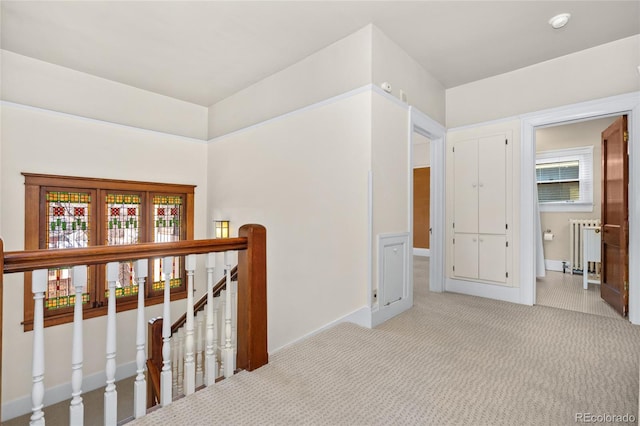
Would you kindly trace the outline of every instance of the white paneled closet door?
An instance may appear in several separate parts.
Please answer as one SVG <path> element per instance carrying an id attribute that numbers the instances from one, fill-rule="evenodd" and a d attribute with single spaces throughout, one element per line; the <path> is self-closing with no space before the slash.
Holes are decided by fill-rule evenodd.
<path id="1" fill-rule="evenodd" d="M 455 141 L 452 146 L 453 210 L 452 231 L 453 235 L 453 278 L 502 284 L 508 284 L 508 223 L 507 216 L 509 151 L 508 138 L 504 132 Z"/>
<path id="2" fill-rule="evenodd" d="M 454 254 L 454 264 L 455 270 L 454 272 L 457 277 L 472 279 L 477 279 L 479 274 L 479 257 L 478 234 L 467 234 L 457 233 L 455 235 Z"/>
<path id="3" fill-rule="evenodd" d="M 478 143 L 477 139 L 467 140 L 455 144 L 454 151 L 454 232 L 459 233 L 478 233 Z"/>
<path id="4" fill-rule="evenodd" d="M 507 240 L 506 235 L 498 235 L 480 234 L 478 238 L 478 279 L 483 280 L 504 283 L 507 281 L 506 270 L 506 242 Z"/>
<path id="5" fill-rule="evenodd" d="M 478 142 L 478 188 L 479 192 L 478 199 L 478 232 L 482 234 L 506 234 L 506 150 L 507 146 L 505 134 L 498 135 L 480 138 Z"/>

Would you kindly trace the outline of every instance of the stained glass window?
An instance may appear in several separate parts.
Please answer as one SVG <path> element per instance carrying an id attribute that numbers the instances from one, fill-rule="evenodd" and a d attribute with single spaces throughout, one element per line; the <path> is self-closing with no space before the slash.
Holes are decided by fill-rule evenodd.
<path id="1" fill-rule="evenodd" d="M 107 245 L 116 245 L 135 244 L 140 242 L 141 197 L 136 194 L 122 194 L 108 193 L 106 196 L 106 218 L 105 223 L 107 239 Z M 118 279 L 116 283 L 116 297 L 130 296 L 138 294 L 138 288 L 135 282 L 134 270 L 132 261 L 120 262 L 119 267 Z M 105 297 L 108 297 L 109 290 L 105 288 Z"/>
<path id="2" fill-rule="evenodd" d="M 182 228 L 182 208 L 183 200 L 181 196 L 167 195 L 154 195 L 153 200 L 154 224 L 154 242 L 174 242 L 181 240 Z M 171 288 L 181 287 L 182 282 L 181 274 L 182 268 L 182 257 L 174 257 L 173 261 L 170 285 Z M 165 259 L 154 259 L 153 278 L 153 290 L 160 290 L 164 289 L 164 280 L 162 276 L 162 263 Z"/>
<path id="3" fill-rule="evenodd" d="M 52 249 L 89 247 L 90 242 L 90 233 L 91 223 L 90 219 L 91 201 L 91 194 L 79 192 L 53 191 L 47 191 L 45 197 L 47 217 L 45 238 L 46 242 L 46 248 Z M 45 305 L 47 309 L 58 309 L 73 306 L 75 302 L 75 291 L 71 282 L 71 268 L 66 268 L 49 269 L 47 292 Z M 83 288 L 83 303 L 89 302 L 88 285 Z"/>
<path id="4" fill-rule="evenodd" d="M 22 173 L 25 177 L 25 250 L 81 248 L 108 245 L 125 245 L 156 242 L 171 242 L 193 237 L 193 225 L 189 220 L 193 215 L 194 185 L 189 185 L 131 181 Z M 118 310 L 136 309 L 138 295 L 142 292 L 147 305 L 162 303 L 164 283 L 161 258 L 149 264 L 149 278 L 145 280 L 145 287 L 138 288 L 132 262 L 123 261 L 119 263 L 115 294 L 118 299 Z M 46 291 L 44 321 L 46 326 L 72 322 L 75 293 L 71 268 L 60 267 L 49 269 Z M 92 265 L 87 270 L 87 285 L 82 292 L 83 306 L 88 317 L 105 315 L 108 296 L 104 265 Z M 186 298 L 184 256 L 170 258 L 172 297 Z M 34 305 L 31 274 L 25 274 L 24 297 L 24 329 L 32 330 Z"/>

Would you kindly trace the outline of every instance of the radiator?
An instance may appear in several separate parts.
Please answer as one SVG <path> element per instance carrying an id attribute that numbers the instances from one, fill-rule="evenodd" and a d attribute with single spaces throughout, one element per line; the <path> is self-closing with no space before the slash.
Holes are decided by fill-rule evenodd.
<path id="1" fill-rule="evenodd" d="M 569 219 L 569 235 L 570 255 L 571 273 L 578 272 L 583 272 L 584 269 L 583 260 L 582 228 L 586 226 L 593 227 L 598 227 L 602 224 L 599 219 L 583 219 L 579 220 L 575 219 Z M 592 265 L 587 265 L 587 270 L 594 266 Z"/>

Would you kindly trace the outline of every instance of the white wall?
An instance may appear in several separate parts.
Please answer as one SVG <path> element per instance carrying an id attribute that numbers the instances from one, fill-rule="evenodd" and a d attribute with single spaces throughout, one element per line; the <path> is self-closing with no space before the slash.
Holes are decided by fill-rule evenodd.
<path id="1" fill-rule="evenodd" d="M 408 136 L 409 129 L 408 120 L 408 110 L 402 106 L 382 95 L 374 93 L 372 103 L 371 167 L 373 180 L 373 217 L 372 266 L 373 288 L 378 288 L 378 276 L 377 255 L 378 251 L 377 238 L 380 234 L 410 232 L 409 213 L 409 177 L 413 172 L 410 164 Z"/>
<path id="2" fill-rule="evenodd" d="M 371 160 L 371 92 L 365 92 L 329 104 L 307 109 L 213 141 L 209 146 L 208 193 L 211 217 L 227 217 L 236 231 L 238 223 L 259 223 L 267 228 L 268 330 L 268 350 L 273 351 L 366 305 L 367 253 L 367 178 Z"/>
<path id="3" fill-rule="evenodd" d="M 329 98 L 371 83 L 371 36 L 372 26 L 368 25 L 360 30 L 332 44 L 287 68 L 260 81 L 251 86 L 209 107 L 209 138 L 217 137 Z"/>
<path id="4" fill-rule="evenodd" d="M 400 89 L 406 94 L 408 103 L 442 124 L 445 124 L 445 90 L 441 83 L 434 78 L 416 61 L 379 29 L 373 25 L 372 34 L 373 51 L 372 56 L 372 83 L 378 86 L 385 81 L 391 84 L 393 95 L 400 98 Z"/>
<path id="5" fill-rule="evenodd" d="M 7 251 L 24 249 L 24 179 L 20 172 L 27 172 L 191 184 L 197 185 L 195 196 L 195 238 L 206 238 L 208 217 L 206 202 L 207 185 L 206 174 L 207 167 L 206 144 L 179 137 L 139 130 L 31 108 L 3 105 L 1 112 L 2 121 L 1 146 L 1 179 L 2 219 L 0 230 Z M 8 415 L 6 403 L 23 398 L 30 400 L 31 384 L 31 356 L 33 332 L 24 333 L 20 323 L 23 317 L 23 286 L 22 273 L 5 276 L 2 376 L 3 386 L 3 415 Z M 71 371 L 71 323 L 45 329 L 46 358 L 45 386 L 49 388 L 69 382 Z M 105 316 L 85 321 L 84 330 L 85 339 L 83 372 L 85 377 L 103 371 L 105 366 Z M 135 311 L 118 313 L 118 366 L 135 361 L 135 333 L 131 332 L 135 319 Z M 184 300 L 171 304 L 174 314 L 185 312 Z M 161 314 L 161 304 L 147 309 L 147 318 Z M 205 285 L 199 284 L 197 297 L 202 294 Z M 203 261 L 199 261 L 199 269 L 203 270 Z"/>
<path id="6" fill-rule="evenodd" d="M 429 167 L 431 163 L 430 152 L 431 145 L 431 141 L 426 137 L 414 131 L 412 137 L 413 143 L 413 168 L 425 167 Z"/>
<path id="7" fill-rule="evenodd" d="M 207 132 L 207 108 L 140 89 L 17 54 L 3 49 L 1 53 L 2 99 L 7 101 L 135 127 L 205 140 Z"/>
<path id="8" fill-rule="evenodd" d="M 447 127 L 454 127 L 487 121 L 569 104 L 621 94 L 640 90 L 640 77 L 637 68 L 640 64 L 640 34 L 513 71 L 446 90 L 446 115 Z"/>
<path id="9" fill-rule="evenodd" d="M 539 129 L 536 130 L 536 152 L 558 149 L 593 146 L 593 212 L 541 212 L 541 227 L 543 231 L 549 229 L 554 235 L 554 239 L 550 241 L 544 241 L 544 254 L 546 259 L 561 261 L 569 260 L 569 219 L 587 219 L 600 218 L 601 206 L 601 133 L 617 118 L 610 117 L 606 118 Z"/>

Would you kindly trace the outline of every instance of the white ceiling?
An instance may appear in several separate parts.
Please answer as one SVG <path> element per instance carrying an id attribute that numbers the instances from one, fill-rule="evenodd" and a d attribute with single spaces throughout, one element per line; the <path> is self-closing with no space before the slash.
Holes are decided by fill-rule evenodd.
<path id="1" fill-rule="evenodd" d="M 372 22 L 403 48 L 447 88 L 509 71 L 615 40 L 640 33 L 640 0 L 626 1 L 317 1 L 199 1 L 3 1 L 1 7 L 1 45 L 3 49 L 201 105 L 208 106 L 288 66 Z M 562 30 L 552 30 L 547 22 L 551 15 L 569 11 L 573 18 Z"/>

